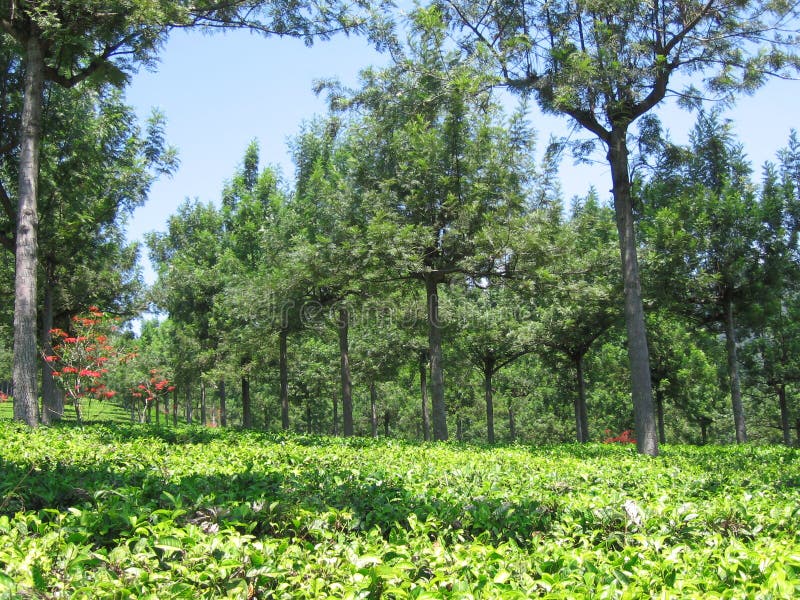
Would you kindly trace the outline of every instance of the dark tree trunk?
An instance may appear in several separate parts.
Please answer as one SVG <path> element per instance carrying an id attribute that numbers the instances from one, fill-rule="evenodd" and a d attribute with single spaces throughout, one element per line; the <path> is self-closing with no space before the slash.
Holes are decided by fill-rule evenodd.
<path id="1" fill-rule="evenodd" d="M 200 401 L 201 423 L 203 427 L 207 426 L 207 407 L 206 388 L 205 383 L 201 377 L 200 386 Z"/>
<path id="2" fill-rule="evenodd" d="M 781 420 L 781 427 L 783 435 L 783 440 L 785 445 L 790 447 L 792 446 L 790 418 L 787 401 L 785 384 L 779 384 L 776 389 L 778 397 Z"/>
<path id="3" fill-rule="evenodd" d="M 44 424 L 49 424 L 59 421 L 63 418 L 64 404 L 64 399 L 52 376 L 53 369 L 50 362 L 42 361 L 42 406 L 41 419 Z M 53 306 L 54 283 L 51 275 L 54 267 L 48 263 L 44 288 L 44 303 L 42 315 L 41 344 L 42 351 L 45 356 L 53 355 L 51 332 L 54 323 Z"/>
<path id="4" fill-rule="evenodd" d="M 664 412 L 664 392 L 657 387 L 655 396 L 656 402 L 657 419 L 659 438 L 659 443 L 662 445 L 666 443 L 665 433 Z"/>
<path id="5" fill-rule="evenodd" d="M 648 349 L 636 245 L 633 207 L 626 140 L 627 128 L 613 130 L 608 139 L 608 151 L 607 158 L 612 172 L 614 206 L 619 237 L 624 289 L 624 309 L 631 382 L 631 391 L 638 452 L 654 456 L 658 455 L 658 441 L 652 392 Z"/>
<path id="6" fill-rule="evenodd" d="M 192 424 L 193 420 L 193 410 L 191 394 L 191 387 L 189 383 L 187 383 L 184 393 L 185 395 L 185 412 L 186 420 L 187 424 Z"/>
<path id="7" fill-rule="evenodd" d="M 388 410 L 384 412 L 384 435 L 388 438 L 390 435 L 390 414 Z"/>
<path id="8" fill-rule="evenodd" d="M 439 277 L 438 273 L 427 273 L 424 275 L 426 287 L 428 331 L 429 337 L 429 350 L 431 374 L 431 390 L 433 429 L 433 440 L 438 441 L 444 441 L 448 439 L 444 390 L 442 347 L 442 337 L 441 324 L 439 316 L 438 289 Z"/>
<path id="9" fill-rule="evenodd" d="M 288 373 L 287 339 L 288 335 L 288 330 L 282 329 L 279 335 L 279 359 L 280 381 L 281 424 L 283 430 L 288 430 L 290 426 L 289 419 Z"/>
<path id="10" fill-rule="evenodd" d="M 508 407 L 509 429 L 509 437 L 511 442 L 515 441 L 517 436 L 516 427 L 516 423 L 514 411 L 513 407 L 510 403 Z"/>
<path id="11" fill-rule="evenodd" d="M 145 423 L 150 424 L 152 421 L 152 412 L 153 404 L 152 400 L 147 400 L 145 404 L 144 421 Z"/>
<path id="12" fill-rule="evenodd" d="M 332 396 L 332 436 L 338 436 L 338 399 L 335 390 Z"/>
<path id="13" fill-rule="evenodd" d="M 493 401 L 492 380 L 495 367 L 495 360 L 493 356 L 485 356 L 483 368 L 484 372 L 484 384 L 487 424 L 487 440 L 489 444 L 495 444 L 494 410 Z"/>
<path id="14" fill-rule="evenodd" d="M 344 436 L 348 437 L 353 435 L 353 414 L 352 391 L 351 377 L 349 359 L 349 343 L 348 339 L 349 329 L 349 312 L 346 307 L 341 307 L 339 311 L 339 321 L 338 325 L 340 358 L 341 385 L 342 397 L 343 429 Z"/>
<path id="15" fill-rule="evenodd" d="M 583 353 L 572 358 L 575 365 L 576 373 L 577 393 L 574 403 L 574 408 L 576 424 L 577 440 L 580 443 L 585 443 L 589 441 L 588 414 L 586 396 L 586 386 L 584 368 Z"/>
<path id="16" fill-rule="evenodd" d="M 424 441 L 430 441 L 431 437 L 430 430 L 430 422 L 428 408 L 428 397 L 427 374 L 429 364 L 427 351 L 420 351 L 420 362 L 419 367 L 422 407 L 422 419 L 423 437 Z"/>
<path id="17" fill-rule="evenodd" d="M 160 427 L 160 415 L 161 409 L 160 405 L 159 396 L 156 396 L 154 400 L 155 404 L 155 417 L 156 425 Z"/>
<path id="18" fill-rule="evenodd" d="M 742 400 L 738 364 L 738 359 L 733 300 L 729 297 L 724 300 L 725 308 L 725 315 L 724 319 L 728 369 L 728 375 L 736 438 L 737 443 L 745 443 L 747 440 L 744 410 Z"/>
<path id="19" fill-rule="evenodd" d="M 226 396 L 225 380 L 220 380 L 218 384 L 219 415 L 219 424 L 222 428 L 227 426 Z"/>
<path id="20" fill-rule="evenodd" d="M 172 408 L 173 426 L 178 426 L 179 404 L 179 395 L 177 385 L 173 392 L 173 404 Z"/>
<path id="21" fill-rule="evenodd" d="M 795 424 L 795 431 L 797 446 L 800 447 L 800 418 L 797 418 Z"/>
<path id="22" fill-rule="evenodd" d="M 252 410 L 250 392 L 250 383 L 248 378 L 243 376 L 241 380 L 242 408 L 242 428 L 249 429 L 253 427 Z"/>
<path id="23" fill-rule="evenodd" d="M 37 341 L 36 328 L 37 306 L 37 233 L 38 221 L 37 204 L 42 102 L 44 85 L 44 60 L 41 46 L 36 34 L 32 33 L 26 45 L 24 62 L 25 74 L 23 104 L 21 119 L 18 185 L 18 210 L 17 219 L 13 359 L 14 407 L 14 419 L 25 423 L 31 427 L 37 427 L 39 419 L 36 375 L 37 363 Z"/>
<path id="24" fill-rule="evenodd" d="M 459 414 L 456 419 L 456 441 L 463 441 L 463 431 L 464 427 L 463 420 L 462 416 Z"/>
<path id="25" fill-rule="evenodd" d="M 370 420 L 371 424 L 371 434 L 373 438 L 378 438 L 378 426 L 377 403 L 377 396 L 376 385 L 373 379 L 370 383 L 370 396 L 371 416 Z"/>

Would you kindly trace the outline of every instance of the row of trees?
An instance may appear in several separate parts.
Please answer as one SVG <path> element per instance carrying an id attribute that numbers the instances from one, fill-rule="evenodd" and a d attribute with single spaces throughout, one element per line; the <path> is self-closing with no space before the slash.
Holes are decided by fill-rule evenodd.
<path id="1" fill-rule="evenodd" d="M 515 298 L 521 284 L 539 311 L 538 295 L 560 286 L 547 284 L 543 259 L 558 255 L 559 198 L 553 192 L 551 163 L 537 170 L 531 164 L 531 137 L 520 115 L 505 121 L 493 107 L 489 89 L 503 84 L 535 100 L 545 111 L 568 116 L 605 148 L 611 172 L 634 420 L 640 452 L 658 453 L 657 423 L 642 290 L 636 232 L 637 202 L 648 197 L 635 189 L 628 138 L 636 133 L 644 149 L 659 139 L 650 111 L 666 97 L 671 80 L 678 74 L 706 73 L 708 88 L 724 99 L 755 89 L 768 75 L 794 72 L 793 6 L 778 2 L 660 2 L 656 5 L 616 2 L 587 7 L 569 2 L 492 3 L 448 0 L 414 12 L 408 50 L 396 42 L 379 17 L 368 20 L 380 44 L 392 50 L 396 65 L 388 71 L 366 71 L 360 91 L 327 86 L 336 114 L 299 136 L 296 188 L 288 195 L 274 173 L 254 171 L 252 150 L 223 200 L 223 211 L 215 217 L 213 207 L 185 207 L 186 220 L 220 220 L 223 236 L 212 227 L 182 226 L 150 241 L 152 255 L 162 266 L 161 305 L 169 309 L 177 335 L 185 338 L 183 370 L 194 360 L 221 382 L 214 365 L 235 364 L 242 374 L 243 421 L 249 425 L 249 374 L 259 366 L 264 347 L 244 333 L 252 323 L 277 340 L 283 426 L 289 419 L 288 337 L 297 335 L 309 300 L 324 308 L 336 304 L 339 324 L 349 324 L 352 300 L 385 296 L 379 286 L 392 282 L 396 308 L 407 304 L 406 282 L 418 282 L 412 293 L 425 294 L 426 355 L 430 365 L 432 437 L 447 439 L 443 337 L 440 303 L 459 281 L 473 297 L 485 292 Z M 57 133 L 42 137 L 42 106 L 50 90 L 74 88 L 83 99 L 104 80 L 123 85 L 126 73 L 153 59 L 164 36 L 176 26 L 247 27 L 263 32 L 311 37 L 366 24 L 336 2 L 305 4 L 273 2 L 129 2 L 113 3 L 11 2 L 0 11 L 0 23 L 8 41 L 7 95 L 19 108 L 12 119 L 19 139 L 10 141 L 17 184 L 6 203 L 16 259 L 14 355 L 15 416 L 31 424 L 37 423 L 36 382 L 37 247 L 40 149 L 43 138 L 61 146 Z M 186 295 L 176 302 L 169 273 L 195 260 L 181 244 L 202 228 L 210 233 L 202 264 L 227 276 L 174 282 Z M 528 353 L 530 339 L 546 339 L 530 331 L 514 342 L 508 358 L 484 357 L 485 397 L 491 400 L 491 374 Z M 345 434 L 351 431 L 349 330 L 338 326 Z M 737 393 L 735 320 L 725 320 L 737 440 L 746 439 Z M 578 400 L 575 419 L 580 438 L 586 438 L 589 425 Z M 569 351 L 578 373 L 584 352 L 580 345 Z M 240 310 L 218 311 L 220 293 Z M 682 97 L 697 104 L 700 93 L 689 87 Z M 570 318 L 553 309 L 553 321 Z M 183 311 L 206 316 L 182 318 Z"/>
<path id="2" fill-rule="evenodd" d="M 508 412 L 504 436 L 586 441 L 634 426 L 619 379 L 627 369 L 620 361 L 624 308 L 614 211 L 593 193 L 564 207 L 551 152 L 537 165 L 523 112 L 506 117 L 492 95 L 484 72 L 447 49 L 441 13 L 434 9 L 416 12 L 407 52 L 389 69 L 364 71 L 359 90 L 328 87 L 333 113 L 308 124 L 293 143 L 296 168 L 294 187 L 285 186 L 274 168 L 259 169 L 258 146 L 252 143 L 217 205 L 186 202 L 165 231 L 147 240 L 159 275 L 153 298 L 169 316 L 161 343 L 184 390 L 216 388 L 227 411 L 239 412 L 244 427 L 256 426 L 255 405 L 264 411 L 264 423 L 290 427 L 319 432 L 340 431 L 346 435 L 383 429 L 426 439 L 447 439 L 453 421 L 459 436 L 496 440 L 495 391 Z M 790 396 L 795 384 L 795 329 L 788 315 L 797 281 L 798 143 L 794 134 L 757 186 L 730 124 L 714 112 L 701 114 L 686 148 L 670 143 L 651 120 L 647 153 L 637 156 L 643 175 L 632 181 L 631 194 L 650 340 L 650 376 L 655 394 L 653 421 L 658 438 L 667 439 L 665 413 L 671 414 L 673 440 L 744 439 L 746 403 L 761 438 L 791 440 Z M 780 369 L 773 369 L 777 338 L 785 341 Z M 748 401 L 743 402 L 739 366 L 745 366 Z M 238 394 L 224 384 L 236 377 Z M 366 400 L 354 404 L 354 388 Z"/>

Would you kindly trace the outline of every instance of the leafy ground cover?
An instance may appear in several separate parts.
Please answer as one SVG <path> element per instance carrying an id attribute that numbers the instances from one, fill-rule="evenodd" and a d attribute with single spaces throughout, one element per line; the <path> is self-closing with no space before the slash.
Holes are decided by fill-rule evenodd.
<path id="1" fill-rule="evenodd" d="M 9 421 L 0 423 L 0 598 L 529 598 L 788 598 L 800 596 L 800 469 L 797 451 L 781 447 L 667 447 L 658 459 L 641 457 L 629 445 L 488 448 L 450 444 L 413 444 L 382 440 L 286 437 L 250 432 L 193 428 L 159 429 L 123 424 L 44 428 L 32 432 Z"/>

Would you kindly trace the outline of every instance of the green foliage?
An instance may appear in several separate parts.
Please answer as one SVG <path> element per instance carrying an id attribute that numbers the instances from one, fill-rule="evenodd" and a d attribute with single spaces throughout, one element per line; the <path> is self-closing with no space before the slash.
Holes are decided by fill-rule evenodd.
<path id="1" fill-rule="evenodd" d="M 792 597 L 800 593 L 800 542 L 798 538 L 800 474 L 797 451 L 779 447 L 666 447 L 659 460 L 642 459 L 627 445 L 486 448 L 457 445 L 417 445 L 359 439 L 340 440 L 188 428 L 161 430 L 132 426 L 40 429 L 32 432 L 6 421 L 0 424 L 0 596 L 61 595 L 73 598 L 115 597 L 202 598 L 398 598 L 663 597 L 708 598 Z"/>

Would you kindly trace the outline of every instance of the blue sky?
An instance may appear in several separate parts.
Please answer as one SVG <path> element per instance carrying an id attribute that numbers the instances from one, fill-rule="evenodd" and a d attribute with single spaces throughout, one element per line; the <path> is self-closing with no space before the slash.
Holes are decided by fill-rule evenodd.
<path id="1" fill-rule="evenodd" d="M 326 113 L 325 98 L 315 96 L 311 88 L 315 79 L 335 77 L 347 84 L 356 84 L 360 69 L 372 64 L 386 64 L 387 58 L 375 52 L 363 38 L 341 36 L 306 48 L 299 40 L 258 37 L 243 31 L 210 36 L 195 32 L 176 32 L 163 49 L 157 70 L 135 74 L 125 96 L 143 120 L 155 106 L 167 116 L 167 141 L 178 148 L 181 165 L 175 176 L 157 181 L 145 206 L 137 210 L 129 224 L 129 240 L 142 239 L 147 231 L 164 231 L 168 218 L 186 198 L 218 202 L 224 182 L 234 174 L 251 139 L 260 142 L 262 164 L 278 165 L 290 179 L 294 170 L 287 141 L 299 132 L 302 122 Z M 777 150 L 786 144 L 791 127 L 798 127 L 796 96 L 800 90 L 800 82 L 774 81 L 751 97 L 742 98 L 726 116 L 736 121 L 736 132 L 758 174 L 764 161 L 773 159 Z M 560 168 L 565 198 L 583 194 L 593 185 L 603 194 L 610 186 L 609 173 L 598 153 L 596 166 L 575 166 L 567 156 Z M 668 105 L 658 112 L 675 141 L 684 141 L 695 117 Z M 530 118 L 543 148 L 550 134 L 567 132 L 567 119 L 539 115 L 534 107 Z M 152 283 L 154 273 L 146 264 L 145 279 Z"/>

